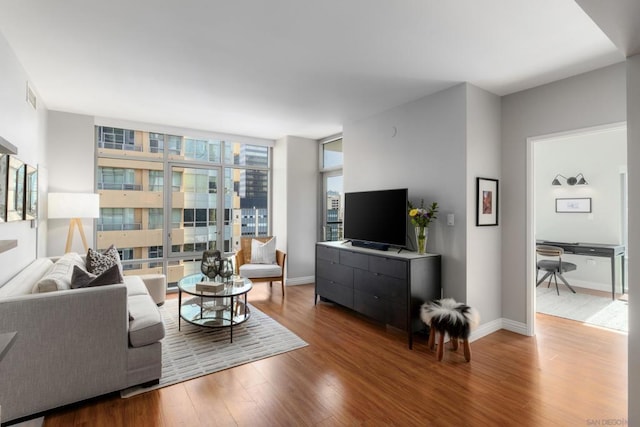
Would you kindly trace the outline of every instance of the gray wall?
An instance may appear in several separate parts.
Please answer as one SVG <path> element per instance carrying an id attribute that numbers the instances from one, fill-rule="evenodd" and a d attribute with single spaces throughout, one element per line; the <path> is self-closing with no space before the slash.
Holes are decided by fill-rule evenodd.
<path id="1" fill-rule="evenodd" d="M 430 226 L 426 251 L 443 255 L 442 276 L 444 295 L 462 301 L 466 301 L 466 194 L 467 180 L 465 167 L 466 149 L 466 84 L 461 84 L 454 87 L 356 122 L 345 124 L 343 132 L 344 172 L 344 192 L 399 188 L 408 188 L 410 200 L 417 205 L 423 198 L 426 205 L 437 200 L 441 213 L 437 221 Z M 446 213 L 454 213 L 457 219 L 456 227 L 446 227 Z M 409 234 L 414 233 L 410 225 Z"/>
<path id="2" fill-rule="evenodd" d="M 483 323 L 501 318 L 500 243 L 500 227 L 475 227 L 476 176 L 500 179 L 500 98 L 470 84 L 461 84 L 454 87 L 356 122 L 345 125 L 343 134 L 344 142 L 344 192 L 408 187 L 410 201 L 417 205 L 423 197 L 427 204 L 437 200 L 441 209 L 438 220 L 430 226 L 427 251 L 442 254 L 443 294 L 475 306 L 482 313 Z M 454 214 L 455 226 L 447 226 L 447 214 Z"/>
<path id="3" fill-rule="evenodd" d="M 626 91 L 625 64 L 621 63 L 612 66 L 507 96 L 502 98 L 502 181 L 501 192 L 503 220 L 502 225 L 502 309 L 503 317 L 513 321 L 525 323 L 527 297 L 526 290 L 527 276 L 526 238 L 527 156 L 527 138 L 560 132 L 626 121 Z"/>
<path id="4" fill-rule="evenodd" d="M 472 85 L 467 85 L 467 145 L 466 188 L 467 218 L 466 222 L 467 234 L 467 303 L 477 309 L 481 314 L 483 324 L 502 318 L 501 299 L 501 227 L 502 215 L 500 207 L 498 207 L 498 226 L 476 226 L 476 177 L 498 179 L 498 205 L 501 201 L 500 190 L 502 183 L 500 168 L 500 124 L 501 106 L 499 97 Z M 444 225 L 446 217 L 442 217 Z"/>
<path id="5" fill-rule="evenodd" d="M 39 97 L 35 111 L 26 101 L 26 83 L 30 79 L 4 38 L 0 33 L 0 68 L 1 72 L 0 85 L 0 135 L 18 148 L 17 158 L 30 165 L 39 167 L 39 188 L 46 188 L 46 156 L 47 150 L 46 139 L 47 109 Z M 30 221 L 18 221 L 0 224 L 0 240 L 18 240 L 18 246 L 6 252 L 0 254 L 0 285 L 4 283 L 39 255 L 44 255 L 47 227 L 41 198 L 38 202 L 39 219 L 37 221 L 37 228 L 32 228 Z"/>
<path id="6" fill-rule="evenodd" d="M 627 144 L 627 155 L 629 175 L 629 251 L 632 255 L 640 253 L 640 188 L 638 176 L 640 172 L 640 55 L 636 55 L 627 59 L 627 120 L 628 139 Z M 629 262 L 629 283 L 635 284 L 629 288 L 629 324 L 628 347 L 628 413 L 630 426 L 640 425 L 640 356 L 640 304 L 638 300 L 640 296 L 640 289 L 637 285 L 640 276 L 638 267 Z"/>

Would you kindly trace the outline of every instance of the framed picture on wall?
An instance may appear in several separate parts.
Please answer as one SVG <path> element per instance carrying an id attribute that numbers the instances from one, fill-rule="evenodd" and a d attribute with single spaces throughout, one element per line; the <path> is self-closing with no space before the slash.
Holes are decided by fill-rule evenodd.
<path id="1" fill-rule="evenodd" d="M 555 211 L 558 213 L 592 213 L 592 198 L 555 198 Z"/>
<path id="2" fill-rule="evenodd" d="M 479 177 L 477 179 L 477 191 L 476 226 L 498 226 L 498 179 L 483 178 Z"/>

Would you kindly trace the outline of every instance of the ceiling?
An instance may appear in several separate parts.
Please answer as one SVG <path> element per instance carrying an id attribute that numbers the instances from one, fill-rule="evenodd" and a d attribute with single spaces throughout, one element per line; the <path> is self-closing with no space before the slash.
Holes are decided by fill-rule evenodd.
<path id="1" fill-rule="evenodd" d="M 0 30 L 27 72 L 40 98 L 48 109 L 271 139 L 292 135 L 316 139 L 341 132 L 343 124 L 364 118 L 465 81 L 501 96 L 623 61 L 625 57 L 573 0 L 312 0 L 99 0 L 1 0 L 0 5 Z"/>

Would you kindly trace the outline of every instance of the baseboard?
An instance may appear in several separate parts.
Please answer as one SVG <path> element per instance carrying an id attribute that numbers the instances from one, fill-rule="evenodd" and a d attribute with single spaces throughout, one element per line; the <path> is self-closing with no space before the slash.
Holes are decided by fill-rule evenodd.
<path id="1" fill-rule="evenodd" d="M 508 319 L 501 318 L 479 325 L 477 329 L 472 332 L 469 339 L 471 342 L 475 341 L 502 329 L 523 335 L 528 335 L 526 325 L 522 323 L 513 321 Z"/>
<path id="2" fill-rule="evenodd" d="M 288 278 L 285 280 L 286 286 L 290 286 L 303 285 L 313 284 L 315 281 L 315 276 L 305 276 L 307 277 Z"/>
<path id="3" fill-rule="evenodd" d="M 504 329 L 516 333 L 527 336 L 529 336 L 528 329 L 526 324 L 521 322 L 517 322 L 512 320 L 501 318 L 502 325 L 502 329 Z"/>
<path id="4" fill-rule="evenodd" d="M 502 329 L 502 323 L 501 318 L 493 321 L 481 324 L 471 333 L 469 340 L 472 342 L 479 339 L 491 334 L 501 329 Z"/>

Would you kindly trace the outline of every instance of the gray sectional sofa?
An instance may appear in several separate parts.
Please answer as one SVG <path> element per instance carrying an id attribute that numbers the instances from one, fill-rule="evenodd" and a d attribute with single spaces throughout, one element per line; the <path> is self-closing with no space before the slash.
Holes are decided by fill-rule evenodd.
<path id="1" fill-rule="evenodd" d="M 0 362 L 0 401 L 3 423 L 140 384 L 151 384 L 160 380 L 162 364 L 161 340 L 164 336 L 164 325 L 159 311 L 140 276 L 124 276 L 124 283 L 72 289 L 60 288 L 54 291 L 34 293 L 45 275 L 56 266 L 50 258 L 38 258 L 0 288 L 0 332 L 18 332 L 12 347 Z"/>

